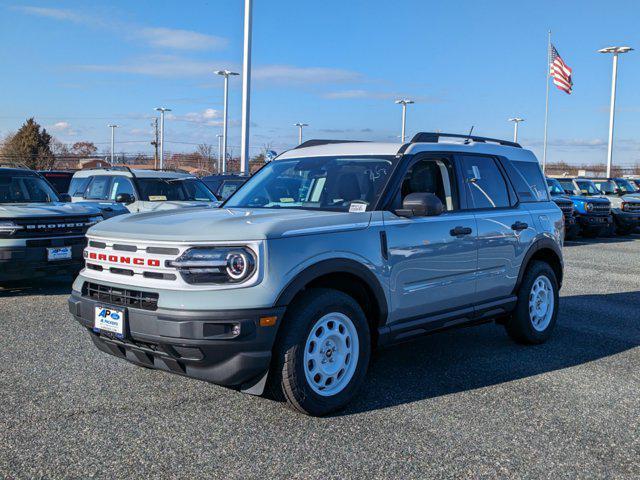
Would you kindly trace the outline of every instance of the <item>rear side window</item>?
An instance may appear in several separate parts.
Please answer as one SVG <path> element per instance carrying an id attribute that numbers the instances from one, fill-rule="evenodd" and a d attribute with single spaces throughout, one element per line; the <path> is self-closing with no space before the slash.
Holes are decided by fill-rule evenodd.
<path id="1" fill-rule="evenodd" d="M 534 195 L 534 201 L 547 201 L 549 200 L 547 184 L 541 170 L 540 166 L 538 162 L 512 161 L 512 164 L 524 179 Z"/>
<path id="2" fill-rule="evenodd" d="M 74 177 L 76 178 L 72 178 L 68 191 L 71 196 L 79 197 L 83 197 L 90 180 L 90 177 L 80 178 Z"/>
<path id="3" fill-rule="evenodd" d="M 462 165 L 467 198 L 471 208 L 478 209 L 498 208 L 511 206 L 508 187 L 503 176 L 494 159 L 490 157 L 480 156 L 462 156 Z"/>
<path id="4" fill-rule="evenodd" d="M 90 183 L 85 195 L 85 199 L 100 200 L 105 200 L 109 199 L 109 195 L 110 191 L 109 188 L 111 183 L 112 177 L 108 176 L 95 176 Z"/>

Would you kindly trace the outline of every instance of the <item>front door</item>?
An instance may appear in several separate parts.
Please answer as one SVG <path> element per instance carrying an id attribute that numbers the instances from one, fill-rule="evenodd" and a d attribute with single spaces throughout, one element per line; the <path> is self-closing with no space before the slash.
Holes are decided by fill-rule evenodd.
<path id="1" fill-rule="evenodd" d="M 450 157 L 419 157 L 410 167 L 395 197 L 394 204 L 383 215 L 387 240 L 389 289 L 392 305 L 389 321 L 392 323 L 457 309 L 472 303 L 475 290 L 475 272 L 477 264 L 477 231 L 474 213 L 460 211 L 453 164 Z M 436 194 L 445 205 L 445 212 L 439 216 L 405 218 L 395 215 L 394 210 L 402 205 L 402 198 L 413 192 L 427 192 Z"/>

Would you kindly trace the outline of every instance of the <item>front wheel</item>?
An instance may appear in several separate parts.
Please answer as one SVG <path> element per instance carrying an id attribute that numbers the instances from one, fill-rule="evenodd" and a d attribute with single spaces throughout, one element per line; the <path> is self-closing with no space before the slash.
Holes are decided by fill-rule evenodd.
<path id="1" fill-rule="evenodd" d="M 276 397 L 284 398 L 291 407 L 305 414 L 319 416 L 341 409 L 348 404 L 363 383 L 370 358 L 371 344 L 369 328 L 364 312 L 353 298 L 341 292 L 328 289 L 312 289 L 305 293 L 291 305 L 285 317 L 275 350 L 270 386 Z"/>
<path id="2" fill-rule="evenodd" d="M 528 267 L 518 291 L 518 298 L 516 308 L 505 325 L 507 332 L 511 338 L 519 343 L 528 344 L 539 344 L 545 342 L 551 335 L 557 320 L 559 300 L 559 291 L 557 279 L 554 271 L 548 263 L 534 260 Z"/>

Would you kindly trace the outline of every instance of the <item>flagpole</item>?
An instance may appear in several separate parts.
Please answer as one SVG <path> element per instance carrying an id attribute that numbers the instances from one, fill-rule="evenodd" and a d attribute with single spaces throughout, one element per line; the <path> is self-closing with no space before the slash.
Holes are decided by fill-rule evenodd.
<path id="1" fill-rule="evenodd" d="M 542 169 L 544 174 L 546 168 L 547 146 L 548 123 L 549 103 L 549 88 L 550 66 L 551 37 L 551 30 L 549 30 L 548 33 L 547 64 L 546 67 L 546 94 L 545 117 L 544 130 L 543 153 L 543 160 Z"/>

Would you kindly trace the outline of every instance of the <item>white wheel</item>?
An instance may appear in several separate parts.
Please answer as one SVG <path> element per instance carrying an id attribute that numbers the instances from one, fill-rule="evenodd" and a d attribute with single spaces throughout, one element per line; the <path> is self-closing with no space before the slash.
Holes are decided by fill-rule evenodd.
<path id="1" fill-rule="evenodd" d="M 307 383 L 314 392 L 321 396 L 332 396 L 341 392 L 350 382 L 356 370 L 359 354 L 359 341 L 357 329 L 352 321 L 347 315 L 337 312 L 332 312 L 323 316 L 315 323 L 308 336 L 305 344 L 304 363 L 304 370 Z"/>
<path id="2" fill-rule="evenodd" d="M 552 284 L 548 277 L 544 275 L 540 275 L 533 282 L 529 295 L 529 316 L 532 326 L 536 331 L 541 332 L 545 331 L 549 325 L 554 314 L 555 300 L 554 292 Z"/>

